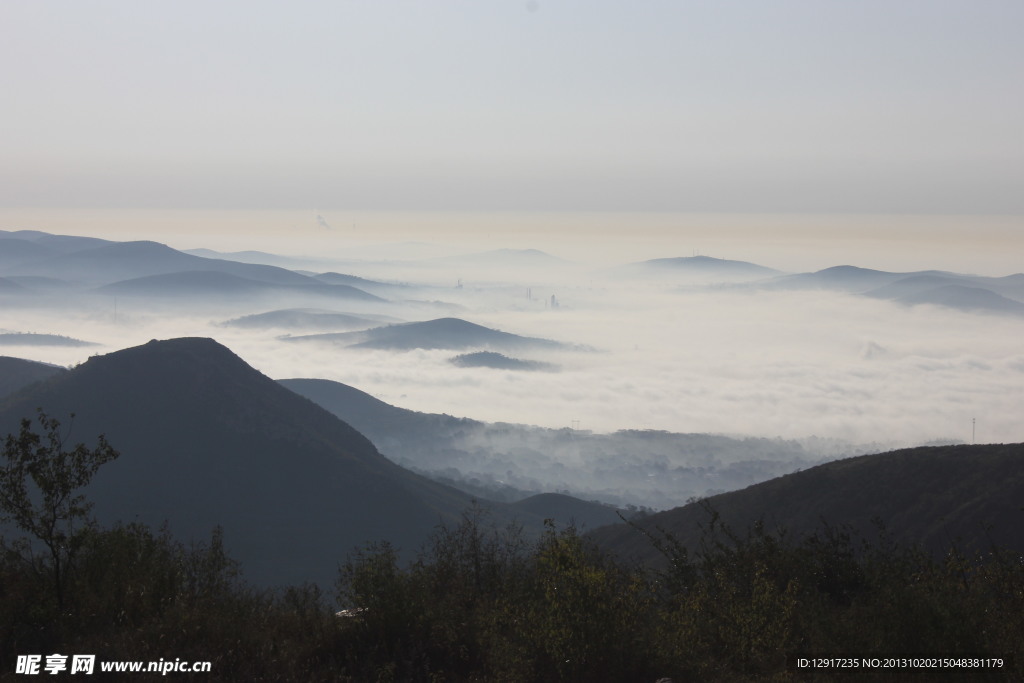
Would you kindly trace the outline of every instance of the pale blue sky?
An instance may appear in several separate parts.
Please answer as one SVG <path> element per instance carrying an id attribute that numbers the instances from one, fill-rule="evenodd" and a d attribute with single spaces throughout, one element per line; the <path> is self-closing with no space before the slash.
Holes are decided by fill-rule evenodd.
<path id="1" fill-rule="evenodd" d="M 265 2 L 3 0 L 0 4 L 0 207 L 456 210 L 573 210 L 776 212 L 1024 213 L 1024 4 L 1018 0 L 765 0 L 761 1 L 455 0 Z"/>

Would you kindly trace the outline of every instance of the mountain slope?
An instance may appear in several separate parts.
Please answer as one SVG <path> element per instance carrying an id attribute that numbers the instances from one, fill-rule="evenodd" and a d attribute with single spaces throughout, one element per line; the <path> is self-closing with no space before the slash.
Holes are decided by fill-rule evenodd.
<path id="1" fill-rule="evenodd" d="M 951 274 L 918 274 L 899 279 L 881 287 L 865 292 L 866 296 L 875 298 L 892 299 L 915 295 L 947 285 L 963 284 L 967 278 Z"/>
<path id="2" fill-rule="evenodd" d="M 522 371 L 554 371 L 558 368 L 552 364 L 542 362 L 509 357 L 499 353 L 488 351 L 462 354 L 449 359 L 450 363 L 459 367 L 468 368 L 483 368 Z"/>
<path id="3" fill-rule="evenodd" d="M 187 271 L 216 271 L 252 280 L 280 285 L 305 285 L 317 283 L 313 278 L 274 266 L 205 258 L 181 252 L 161 243 L 148 241 L 102 243 L 98 246 L 90 242 L 71 242 L 85 247 L 40 260 L 21 264 L 5 269 L 5 275 L 38 275 L 71 279 L 97 284 L 107 284 L 122 280 Z M 50 242 L 39 238 L 36 243 L 45 244 Z"/>
<path id="4" fill-rule="evenodd" d="M 28 240 L 0 235 L 0 268 L 43 259 L 58 253 L 54 250 Z"/>
<path id="5" fill-rule="evenodd" d="M 380 454 L 366 437 L 332 414 L 253 369 L 225 347 L 207 338 L 161 340 L 98 357 L 0 400 L 0 435 L 16 432 L 21 418 L 34 416 L 38 406 L 61 422 L 70 442 L 89 441 L 102 432 L 122 456 L 102 468 L 87 491 L 101 522 L 140 521 L 156 526 L 168 520 L 173 533 L 186 538 L 206 539 L 214 525 L 222 525 L 230 554 L 242 561 L 247 578 L 261 585 L 313 581 L 325 586 L 334 580 L 338 561 L 366 542 L 388 540 L 409 558 L 439 523 L 458 521 L 475 497 L 406 470 Z M 498 526 L 518 520 L 528 532 L 538 531 L 547 516 L 560 519 L 565 510 L 592 520 L 595 511 L 586 503 L 545 499 L 523 508 L 481 501 Z"/>
<path id="6" fill-rule="evenodd" d="M 454 349 L 483 348 L 505 350 L 532 348 L 557 349 L 566 346 L 556 341 L 521 336 L 489 328 L 456 318 L 442 318 L 428 321 L 390 325 L 363 331 L 331 334 L 308 335 L 288 338 L 288 341 L 316 341 L 327 342 L 353 348 L 397 350 L 428 349 Z"/>
<path id="7" fill-rule="evenodd" d="M 597 503 L 584 501 L 567 495 L 554 493 L 544 493 L 531 496 L 509 505 L 509 508 L 530 515 L 540 515 L 558 519 L 564 523 L 572 523 L 580 530 L 596 528 L 621 522 L 615 508 Z"/>
<path id="8" fill-rule="evenodd" d="M 833 526 L 847 524 L 865 534 L 873 534 L 875 518 L 881 520 L 895 540 L 921 545 L 938 554 L 946 551 L 955 540 L 963 550 L 986 549 L 993 542 L 1020 552 L 1024 548 L 1024 444 L 924 447 L 835 461 L 706 500 L 719 514 L 723 522 L 741 535 L 760 518 L 769 531 L 781 526 L 794 536 L 821 530 L 822 521 Z M 651 516 L 637 523 L 640 528 L 654 533 L 659 529 L 667 530 L 692 551 L 699 548 L 702 526 L 708 526 L 709 516 L 700 504 L 694 503 Z M 600 545 L 620 555 L 638 557 L 654 563 L 662 559 L 647 540 L 634 529 L 611 527 L 594 532 L 594 538 Z"/>
<path id="9" fill-rule="evenodd" d="M 286 329 L 325 329 L 340 330 L 363 329 L 378 325 L 382 322 L 397 322 L 397 319 L 379 315 L 367 314 L 356 315 L 320 309 L 304 309 L 295 308 L 270 311 L 264 313 L 247 315 L 221 322 L 220 326 L 253 329 L 281 328 Z"/>
<path id="10" fill-rule="evenodd" d="M 950 284 L 896 298 L 898 302 L 908 305 L 920 305 L 924 304 L 937 305 L 966 311 L 1018 315 L 1024 315 L 1024 303 L 1008 298 L 984 288 Z"/>
<path id="11" fill-rule="evenodd" d="M 26 333 L 15 332 L 11 333 L 0 333 L 0 346 L 55 346 L 80 347 L 97 346 L 98 344 L 61 335 L 40 333 Z"/>
<path id="12" fill-rule="evenodd" d="M 366 301 L 384 301 L 378 297 L 351 286 L 323 284 L 312 280 L 295 284 L 276 283 L 256 280 L 217 270 L 198 270 L 151 275 L 117 282 L 98 288 L 97 291 L 107 294 L 135 296 L 170 297 L 221 296 L 245 297 L 272 294 L 312 294 L 320 296 L 352 299 Z"/>
<path id="13" fill-rule="evenodd" d="M 0 356 L 0 399 L 24 387 L 58 374 L 66 372 L 65 368 L 23 359 L 5 356 Z"/>
<path id="14" fill-rule="evenodd" d="M 172 531 L 185 537 L 205 538 L 214 525 L 222 524 L 230 551 L 242 561 L 248 577 L 261 584 L 313 580 L 326 584 L 333 579 L 337 561 L 364 541 L 388 539 L 406 551 L 413 550 L 439 521 L 455 519 L 470 503 L 470 497 L 402 469 L 379 454 L 361 434 L 322 409 L 255 371 L 224 347 L 209 339 L 177 339 L 157 342 L 93 358 L 77 368 L 9 398 L 0 405 L 0 433 L 15 432 L 19 418 L 34 415 L 37 405 L 62 421 L 75 440 L 87 440 L 102 432 L 123 456 L 100 470 L 88 492 L 102 522 L 140 520 L 154 525 L 169 519 Z"/>
<path id="15" fill-rule="evenodd" d="M 279 380 L 281 385 L 309 399 L 349 424 L 372 440 L 385 454 L 392 455 L 391 448 L 400 450 L 406 441 L 428 441 L 439 435 L 461 430 L 471 426 L 478 427 L 485 424 L 470 419 L 418 412 L 393 406 L 351 386 L 329 380 L 296 378 Z"/>
<path id="16" fill-rule="evenodd" d="M 386 293 L 392 293 L 409 288 L 405 285 L 393 284 L 366 279 L 361 277 L 333 272 L 326 272 L 310 276 L 318 281 L 326 284 L 341 285 L 347 285 L 368 291 Z"/>
<path id="17" fill-rule="evenodd" d="M 544 428 L 518 424 L 480 422 L 472 419 L 416 412 L 392 406 L 352 387 L 337 382 L 320 379 L 284 379 L 280 383 L 317 403 L 363 433 L 388 457 L 402 465 L 467 490 L 502 500 L 518 500 L 527 492 L 562 491 L 586 500 L 595 499 L 622 506 L 639 505 L 663 509 L 675 506 L 693 496 L 736 489 L 846 454 L 842 451 L 828 450 L 824 443 L 808 448 L 798 442 L 778 439 L 736 438 L 710 434 L 680 434 L 641 430 L 620 431 L 613 434 L 597 434 L 581 430 Z"/>
<path id="18" fill-rule="evenodd" d="M 873 289 L 877 289 L 912 275 L 925 275 L 930 273 L 896 273 L 876 270 L 847 265 L 840 265 L 814 272 L 797 274 L 778 278 L 765 286 L 775 289 L 799 289 L 844 291 L 854 293 L 864 293 Z"/>
<path id="19" fill-rule="evenodd" d="M 699 276 L 703 278 L 720 279 L 732 281 L 765 278 L 780 275 L 781 271 L 748 262 L 723 259 L 705 256 L 693 256 L 691 257 L 673 257 L 653 259 L 632 264 L 627 268 L 634 272 L 659 272 L 667 274 L 690 276 Z"/>
<path id="20" fill-rule="evenodd" d="M 982 312 L 1017 315 L 1024 313 L 1024 303 L 994 291 L 992 287 L 1012 290 L 1014 278 L 985 278 L 943 273 L 925 273 L 903 278 L 865 293 L 868 297 L 888 299 L 910 306 L 924 304 L 937 305 L 970 312 Z"/>
<path id="21" fill-rule="evenodd" d="M 69 253 L 115 243 L 111 241 L 99 238 L 68 235 L 57 235 L 35 230 L 21 230 L 17 231 L 0 231 L 0 237 L 18 239 L 34 243 L 49 250 L 53 253 Z"/>

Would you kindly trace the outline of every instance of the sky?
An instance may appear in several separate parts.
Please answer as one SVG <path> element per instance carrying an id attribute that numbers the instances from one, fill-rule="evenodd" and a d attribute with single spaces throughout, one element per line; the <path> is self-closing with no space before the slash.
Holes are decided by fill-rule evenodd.
<path id="1" fill-rule="evenodd" d="M 638 212 L 671 213 L 1024 215 L 1024 40 L 1024 5 L 1016 0 L 728 1 L 493 0 L 244 2 L 9 0 L 0 4 L 0 112 L 0 211 L 111 210 L 307 211 Z"/>

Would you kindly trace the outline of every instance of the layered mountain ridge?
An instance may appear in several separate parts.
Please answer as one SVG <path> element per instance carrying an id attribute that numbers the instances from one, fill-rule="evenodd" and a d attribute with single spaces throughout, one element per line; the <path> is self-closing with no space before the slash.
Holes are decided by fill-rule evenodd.
<path id="1" fill-rule="evenodd" d="M 410 556 L 436 525 L 457 520 L 473 503 L 474 497 L 403 469 L 380 454 L 368 439 L 340 419 L 253 369 L 227 348 L 205 337 L 156 341 L 91 359 L 70 371 L 58 373 L 0 401 L 0 433 L 15 433 L 20 419 L 34 415 L 37 407 L 61 421 L 70 441 L 88 441 L 103 433 L 122 456 L 100 470 L 87 492 L 102 523 L 141 521 L 156 526 L 168 521 L 175 535 L 202 540 L 217 525 L 223 526 L 229 551 L 242 561 L 247 577 L 261 585 L 311 580 L 328 586 L 339 562 L 356 547 L 369 542 L 388 540 Z M 497 524 L 517 518 L 529 525 L 540 525 L 530 512 L 491 506 Z"/>

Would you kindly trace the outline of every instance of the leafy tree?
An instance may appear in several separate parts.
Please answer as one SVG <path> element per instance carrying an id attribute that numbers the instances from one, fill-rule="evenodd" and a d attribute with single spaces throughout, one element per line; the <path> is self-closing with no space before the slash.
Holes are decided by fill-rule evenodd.
<path id="1" fill-rule="evenodd" d="M 32 419 L 22 418 L 19 434 L 8 434 L 5 440 L 0 468 L 0 514 L 3 520 L 11 522 L 42 544 L 46 551 L 41 557 L 36 554 L 31 541 L 23 539 L 14 547 L 34 572 L 41 575 L 49 573 L 58 609 L 63 609 L 65 600 L 65 582 L 85 534 L 95 524 L 90 515 L 92 505 L 79 490 L 86 486 L 101 466 L 119 456 L 102 434 L 98 438 L 96 447 L 91 449 L 80 443 L 69 449 L 65 448 L 66 434 L 62 434 L 59 421 L 39 409 L 37 419 L 42 434 L 32 431 Z"/>

